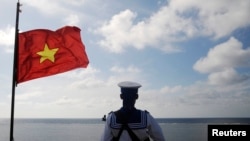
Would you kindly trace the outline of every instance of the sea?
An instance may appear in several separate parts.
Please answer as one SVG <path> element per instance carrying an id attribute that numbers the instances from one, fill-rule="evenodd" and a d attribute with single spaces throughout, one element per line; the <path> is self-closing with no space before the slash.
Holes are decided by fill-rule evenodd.
<path id="1" fill-rule="evenodd" d="M 91 119 L 55 119 L 57 118 L 49 119 L 23 119 L 17 118 L 14 122 L 14 141 L 99 141 L 103 132 L 105 122 L 100 119 L 95 118 Z M 226 125 L 230 124 L 235 125 L 235 124 L 246 125 L 250 125 L 250 118 L 156 118 L 157 121 L 161 127 L 165 137 L 166 141 L 207 141 L 208 135 L 208 125 Z M 9 141 L 10 131 L 10 119 L 0 119 L 0 141 Z"/>

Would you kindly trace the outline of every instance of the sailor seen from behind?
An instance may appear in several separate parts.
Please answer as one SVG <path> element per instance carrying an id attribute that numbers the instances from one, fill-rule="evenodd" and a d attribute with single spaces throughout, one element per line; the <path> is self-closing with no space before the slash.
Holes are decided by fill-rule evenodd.
<path id="1" fill-rule="evenodd" d="M 119 110 L 112 112 L 111 111 L 107 117 L 107 118 L 104 130 L 104 132 L 101 138 L 101 141 L 150 141 L 150 139 L 154 141 L 165 141 L 164 136 L 160 127 L 157 122 L 150 113 L 144 110 L 136 109 L 135 107 L 135 103 L 138 98 L 138 90 L 141 86 L 141 84 L 135 82 L 127 81 L 123 81 L 125 82 L 121 82 L 117 85 L 121 88 L 121 92 L 120 97 L 123 101 L 123 105 Z"/>

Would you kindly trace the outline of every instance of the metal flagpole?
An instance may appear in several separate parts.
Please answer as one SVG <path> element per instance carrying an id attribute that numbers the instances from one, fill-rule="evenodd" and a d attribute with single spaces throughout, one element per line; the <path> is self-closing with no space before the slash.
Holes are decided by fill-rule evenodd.
<path id="1" fill-rule="evenodd" d="M 15 99 L 15 88 L 17 84 L 16 80 L 17 78 L 17 73 L 18 67 L 17 69 L 18 64 L 17 66 L 18 52 L 18 36 L 19 28 L 18 30 L 19 20 L 19 16 L 20 8 L 21 4 L 20 6 L 19 0 L 18 0 L 17 4 L 16 15 L 15 36 L 14 54 L 13 65 L 13 72 L 12 89 L 12 93 L 11 108 L 11 112 L 10 129 L 10 141 L 14 141 L 13 133 L 14 123 L 14 115 Z"/>

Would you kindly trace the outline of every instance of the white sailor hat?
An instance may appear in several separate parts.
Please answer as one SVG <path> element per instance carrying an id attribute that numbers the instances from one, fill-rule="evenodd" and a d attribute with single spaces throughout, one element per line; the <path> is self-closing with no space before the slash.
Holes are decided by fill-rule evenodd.
<path id="1" fill-rule="evenodd" d="M 138 90 L 138 88 L 142 87 L 140 86 L 142 85 L 136 82 L 128 81 L 124 81 L 119 83 L 118 82 L 118 86 L 121 88 L 121 92 L 122 94 L 127 93 L 132 93 L 137 94 Z"/>

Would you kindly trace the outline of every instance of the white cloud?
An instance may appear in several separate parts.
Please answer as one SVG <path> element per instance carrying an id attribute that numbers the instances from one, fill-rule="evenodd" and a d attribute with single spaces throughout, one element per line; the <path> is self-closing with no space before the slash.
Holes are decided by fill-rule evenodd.
<path id="1" fill-rule="evenodd" d="M 243 106 L 249 105 L 250 99 L 244 94 L 249 88 L 250 84 L 245 87 L 224 87 L 225 89 L 209 85 L 203 82 L 194 84 L 187 86 L 178 85 L 176 86 L 167 86 L 167 85 L 157 89 L 151 89 L 150 87 L 151 83 L 142 79 L 141 73 L 134 73 L 137 75 L 133 75 L 133 70 L 130 74 L 128 69 L 121 67 L 116 67 L 119 71 L 107 78 L 101 77 L 102 72 L 94 73 L 89 73 L 92 75 L 83 75 L 78 79 L 72 79 L 67 76 L 68 79 L 60 79 L 64 76 L 42 79 L 25 85 L 19 86 L 22 91 L 18 99 L 16 112 L 18 117 L 79 117 L 100 117 L 107 112 L 120 108 L 122 102 L 119 97 L 120 91 L 117 85 L 118 82 L 128 79 L 134 80 L 140 82 L 143 86 L 139 92 L 140 96 L 136 104 L 136 107 L 142 109 L 146 109 L 156 117 L 175 117 L 200 116 L 198 115 L 207 116 L 220 115 L 220 110 L 226 107 L 220 106 L 223 102 L 226 106 L 233 105 L 235 109 L 239 109 Z M 206 107 L 207 112 L 198 111 L 201 107 Z M 81 75 L 80 71 L 75 71 L 74 77 Z M 229 116 L 236 115 L 235 110 L 228 114 Z M 247 109 L 245 108 L 239 116 L 244 115 Z M 217 112 L 212 109 L 217 106 Z M 193 113 L 189 108 L 193 108 Z M 145 85 L 145 81 L 149 86 Z M 93 67 L 92 70 L 96 70 Z M 31 100 L 32 98 L 32 102 L 28 102 Z"/>
<path id="2" fill-rule="evenodd" d="M 77 69 L 73 71 L 70 71 L 63 73 L 64 74 L 59 76 L 64 77 L 71 79 L 82 79 L 88 77 L 92 77 L 98 74 L 99 72 L 100 74 L 100 70 L 96 68 L 95 68 L 91 65 L 89 64 L 87 68 L 82 69 L 82 68 Z"/>
<path id="3" fill-rule="evenodd" d="M 79 103 L 79 99 L 73 99 L 66 96 L 64 96 L 54 102 L 53 103 L 57 105 L 66 105 L 70 104 L 73 105 Z"/>
<path id="4" fill-rule="evenodd" d="M 43 14 L 47 15 L 45 16 L 50 16 L 63 17 L 62 23 L 69 25 L 79 26 L 81 21 L 79 16 L 81 13 L 73 9 L 82 6 L 85 2 L 87 0 L 69 0 L 71 1 L 65 0 L 52 0 L 54 1 L 46 0 L 40 0 L 35 2 L 32 0 L 24 0 L 20 2 L 25 5 L 27 5 L 33 7 Z"/>
<path id="5" fill-rule="evenodd" d="M 248 94 L 249 84 L 244 87 L 239 87 L 239 84 L 237 87 L 231 86 L 223 86 L 223 88 L 209 85 L 205 82 L 198 82 L 188 86 L 177 85 L 175 86 L 164 86 L 158 89 L 146 89 L 142 87 L 141 91 L 139 91 L 139 98 L 136 103 L 137 107 L 141 108 L 146 109 L 154 115 L 158 117 L 179 117 L 177 116 L 186 117 L 196 117 L 200 115 L 212 117 L 210 116 L 216 116 L 225 114 L 230 117 L 233 116 L 247 116 L 246 112 L 248 111 L 245 107 L 250 106 L 249 103 L 250 100 Z M 229 106 L 232 107 L 236 110 L 231 110 L 221 113 L 224 109 Z M 239 108 L 242 111 L 238 113 Z M 213 109 L 216 108 L 216 110 Z M 161 110 L 164 109 L 164 111 Z"/>
<path id="6" fill-rule="evenodd" d="M 98 31 L 99 32 L 104 35 L 106 39 L 101 41 L 100 40 L 100 45 L 106 47 L 111 51 L 114 52 L 122 52 L 123 50 L 123 45 L 129 45 L 129 30 L 130 30 L 132 25 L 132 21 L 136 16 L 136 14 L 129 10 L 125 10 L 116 15 L 114 15 L 110 21 L 105 23 L 104 24 Z"/>
<path id="7" fill-rule="evenodd" d="M 175 93 L 179 92 L 183 90 L 183 87 L 181 86 L 175 86 L 173 87 L 165 86 L 160 89 L 160 93 L 168 94 Z"/>
<path id="8" fill-rule="evenodd" d="M 200 59 L 194 64 L 193 68 L 198 71 L 202 73 L 208 73 L 222 71 L 233 68 L 242 67 L 250 67 L 249 58 L 250 60 L 250 50 L 249 48 L 245 49 L 243 49 L 242 43 L 233 37 L 232 36 L 229 40 L 214 47 L 215 48 L 210 49 L 206 57 L 204 57 Z"/>
<path id="9" fill-rule="evenodd" d="M 83 80 L 80 80 L 72 83 L 70 86 L 72 89 L 78 88 L 82 89 L 91 88 L 97 88 L 105 86 L 105 82 L 101 80 L 99 80 L 95 77 L 86 77 L 88 78 L 83 78 Z"/>
<path id="10" fill-rule="evenodd" d="M 67 0 L 62 1 L 67 5 L 70 4 L 68 5 L 81 6 L 86 3 L 87 0 L 71 0 L 69 1 Z M 63 0 L 59 0 L 61 1 Z"/>
<path id="11" fill-rule="evenodd" d="M 47 15 L 54 15 L 63 14 L 67 14 L 71 13 L 72 9 L 71 9 L 70 5 L 76 6 L 80 6 L 84 4 L 85 2 L 85 0 L 69 0 L 71 1 L 65 0 L 52 0 L 54 1 L 47 0 L 43 0 L 35 1 L 35 2 L 32 0 L 22 0 L 21 3 L 25 5 L 29 5 L 29 6 L 37 8 L 38 10 Z"/>
<path id="12" fill-rule="evenodd" d="M 21 101 L 25 100 L 29 100 L 33 98 L 37 98 L 41 96 L 42 96 L 42 92 L 34 91 L 36 92 L 32 92 L 21 94 L 16 95 L 16 100 L 18 101 L 22 100 Z"/>
<path id="13" fill-rule="evenodd" d="M 108 77 L 106 81 L 105 78 L 101 77 L 102 73 L 96 69 L 90 66 L 89 70 L 87 67 L 86 71 L 77 72 L 79 71 L 72 72 L 67 74 L 67 77 L 72 78 L 73 78 L 78 81 L 73 82 L 70 86 L 71 89 L 79 89 L 98 88 L 98 89 L 101 88 L 109 87 L 115 85 L 120 81 L 129 80 L 139 80 L 140 76 L 141 75 L 137 75 L 142 71 L 140 69 L 132 65 L 131 65 L 127 67 L 114 66 L 110 68 L 110 71 L 115 73 L 109 76 Z"/>
<path id="14" fill-rule="evenodd" d="M 204 57 L 200 59 L 194 64 L 193 68 L 197 71 L 203 73 L 209 73 L 208 79 L 208 83 L 214 85 L 228 85 L 241 83 L 249 79 L 250 77 L 246 74 L 239 74 L 236 70 L 236 69 L 241 68 L 250 67 L 249 58 L 250 60 L 250 50 L 249 48 L 245 49 L 243 49 L 242 43 L 233 37 L 232 37 L 227 41 L 225 42 L 215 46 L 216 47 L 210 49 L 206 57 Z"/>
<path id="15" fill-rule="evenodd" d="M 68 17 L 66 17 L 64 21 L 66 25 L 77 26 L 79 26 L 80 20 L 79 16 L 75 14 L 73 14 L 69 15 Z"/>
<path id="16" fill-rule="evenodd" d="M 142 49 L 148 46 L 155 47 L 167 52 L 175 52 L 180 50 L 178 48 L 173 50 L 172 46 L 168 45 L 168 42 L 173 42 L 185 39 L 182 37 L 177 38 L 173 35 L 180 34 L 188 34 L 188 36 L 192 36 L 194 30 L 191 23 L 190 25 L 191 20 L 185 20 L 181 18 L 176 16 L 168 7 L 163 7 L 158 12 L 154 14 L 149 18 L 143 21 L 136 23 L 134 21 L 137 16 L 137 14 L 128 9 L 124 11 L 122 11 L 118 14 L 113 16 L 110 21 L 104 23 L 102 27 L 99 28 L 96 32 L 105 38 L 99 42 L 101 46 L 106 48 L 112 52 L 119 53 L 123 52 L 125 48 L 130 46 L 134 47 L 138 49 Z M 185 30 L 182 29 L 185 28 Z"/>
<path id="17" fill-rule="evenodd" d="M 204 0 L 172 0 L 170 3 L 170 7 L 179 12 L 183 14 L 187 12 L 195 9 L 197 16 L 196 24 L 195 22 L 196 27 L 201 29 L 202 34 L 210 36 L 212 36 L 215 38 L 220 38 L 228 35 L 238 28 L 249 26 L 250 22 L 248 19 L 250 18 L 249 11 L 250 13 L 249 9 L 250 1 L 246 0 L 241 0 L 237 1 L 231 0 L 212 0 L 208 1 Z"/>
<path id="18" fill-rule="evenodd" d="M 13 47 L 12 49 L 8 48 L 11 46 L 12 48 L 14 44 L 15 34 L 15 27 L 13 27 L 9 25 L 4 29 L 0 29 L 0 45 L 3 45 L 9 47 L 5 49 L 7 50 L 5 51 L 13 51 Z"/>
<path id="19" fill-rule="evenodd" d="M 238 84 L 245 81 L 246 80 L 250 78 L 250 76 L 245 75 L 241 75 L 237 73 L 234 69 L 228 69 L 223 71 L 211 73 L 208 77 L 208 80 L 209 84 L 216 85 L 223 85 Z"/>
<path id="20" fill-rule="evenodd" d="M 61 13 L 65 13 L 67 12 L 66 8 L 61 5 L 61 3 L 60 3 L 56 0 L 52 1 L 48 0 L 43 0 L 35 1 L 35 2 L 32 0 L 22 0 L 22 2 L 24 5 L 28 5 L 36 8 L 42 12 L 43 13 L 48 14 L 46 15 L 51 15 L 52 13 L 52 15 Z"/>
<path id="21" fill-rule="evenodd" d="M 110 70 L 113 72 L 118 73 L 137 73 L 141 72 L 139 68 L 136 67 L 131 65 L 132 66 L 130 66 L 126 68 L 117 66 L 113 66 Z"/>
<path id="22" fill-rule="evenodd" d="M 172 0 L 168 5 L 163 7 L 158 11 L 149 17 L 137 22 L 136 18 L 140 16 L 135 12 L 128 9 L 121 12 L 113 16 L 110 20 L 105 22 L 102 26 L 95 31 L 104 38 L 98 43 L 111 52 L 119 53 L 123 52 L 128 47 L 133 47 L 137 49 L 142 49 L 146 47 L 153 47 L 168 52 L 173 52 L 180 51 L 178 48 L 174 51 L 172 43 L 178 42 L 199 36 L 207 36 L 216 39 L 227 36 L 237 29 L 249 26 L 250 22 L 248 19 L 250 19 L 249 10 L 250 1 L 246 0 L 236 1 L 220 0 L 222 1 L 213 0 L 213 2 L 203 0 L 199 1 L 195 0 L 189 0 L 185 1 L 179 0 Z"/>

